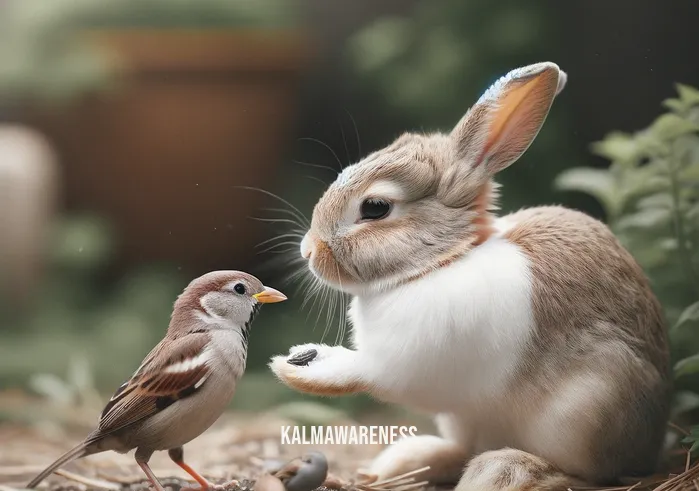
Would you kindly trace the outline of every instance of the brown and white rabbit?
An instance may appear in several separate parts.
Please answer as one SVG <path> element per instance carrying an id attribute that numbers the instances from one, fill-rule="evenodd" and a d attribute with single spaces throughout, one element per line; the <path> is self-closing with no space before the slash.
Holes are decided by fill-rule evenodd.
<path id="1" fill-rule="evenodd" d="M 385 148 L 346 168 L 315 206 L 311 227 L 300 246 L 313 274 L 331 286 L 354 295 L 349 313 L 353 328 L 353 348 L 308 344 L 291 348 L 290 355 L 274 357 L 269 366 L 284 383 L 300 391 L 324 396 L 366 392 L 377 398 L 436 414 L 441 436 L 418 436 L 399 441 L 376 458 L 372 470 L 383 478 L 430 465 L 425 477 L 434 482 L 458 482 L 458 491 L 557 490 L 584 483 L 607 484 L 622 476 L 651 473 L 655 468 L 668 417 L 669 379 L 667 338 L 661 310 L 640 267 L 604 224 L 580 212 L 553 206 L 527 209 L 499 218 L 492 213 L 497 195 L 492 177 L 519 158 L 539 132 L 554 98 L 565 85 L 566 76 L 554 63 L 539 63 L 512 71 L 495 83 L 465 115 L 450 134 L 405 134 Z M 307 364 L 291 361 L 304 351 Z"/>

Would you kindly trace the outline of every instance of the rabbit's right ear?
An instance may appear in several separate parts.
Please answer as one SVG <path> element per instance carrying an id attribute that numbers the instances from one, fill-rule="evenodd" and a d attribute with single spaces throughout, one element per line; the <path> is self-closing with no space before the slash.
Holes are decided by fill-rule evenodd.
<path id="1" fill-rule="evenodd" d="M 566 75 L 554 63 L 544 62 L 516 69 L 507 74 L 492 85 L 456 126 L 450 135 L 454 142 L 457 153 L 457 160 L 454 165 L 469 173 L 478 168 L 490 176 L 509 166 L 523 154 L 537 135 L 545 120 L 554 98 L 564 87 L 567 79 Z"/>

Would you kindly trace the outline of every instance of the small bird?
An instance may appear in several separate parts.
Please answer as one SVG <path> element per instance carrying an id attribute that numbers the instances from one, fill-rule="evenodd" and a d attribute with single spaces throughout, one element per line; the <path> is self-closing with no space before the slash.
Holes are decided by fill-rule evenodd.
<path id="1" fill-rule="evenodd" d="M 284 485 L 281 480 L 274 476 L 270 474 L 264 474 L 257 479 L 254 486 L 254 491 L 286 491 Z"/>
<path id="2" fill-rule="evenodd" d="M 324 454 L 312 451 L 305 454 L 299 458 L 294 459 L 272 475 L 279 479 L 284 485 L 286 491 L 313 491 L 325 482 L 328 471 L 328 463 Z"/>
<path id="3" fill-rule="evenodd" d="M 183 445 L 197 437 L 213 424 L 223 412 L 234 394 L 237 382 L 244 372 L 251 324 L 261 304 L 285 301 L 287 296 L 276 290 L 265 286 L 254 276 L 238 271 L 214 271 L 193 280 L 176 300 L 168 329 L 164 339 L 150 352 L 130 379 L 118 388 L 102 412 L 96 429 L 80 444 L 63 455 L 28 484 L 26 488 L 33 488 L 54 471 L 69 462 L 89 455 L 110 450 L 125 453 L 136 448 L 135 459 L 157 491 L 165 490 L 147 464 L 154 451 L 167 450 L 170 458 L 201 485 L 202 491 L 213 488 L 212 484 L 183 461 Z"/>

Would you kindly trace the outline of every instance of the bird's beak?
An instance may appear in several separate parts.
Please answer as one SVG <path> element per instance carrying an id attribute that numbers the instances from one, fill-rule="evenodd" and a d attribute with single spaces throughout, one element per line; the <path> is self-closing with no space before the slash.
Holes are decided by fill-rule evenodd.
<path id="1" fill-rule="evenodd" d="M 287 300 L 286 296 L 278 290 L 265 286 L 263 291 L 259 293 L 252 295 L 259 303 L 274 303 L 281 302 Z"/>

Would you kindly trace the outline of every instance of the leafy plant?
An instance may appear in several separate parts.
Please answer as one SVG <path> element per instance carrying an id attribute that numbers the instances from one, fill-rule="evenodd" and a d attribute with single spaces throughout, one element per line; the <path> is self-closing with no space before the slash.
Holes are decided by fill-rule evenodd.
<path id="1" fill-rule="evenodd" d="M 671 326 L 670 335 L 679 387 L 691 389 L 695 394 L 699 392 L 698 378 L 684 376 L 699 374 L 699 313 L 699 90 L 678 84 L 676 97 L 663 102 L 668 111 L 660 116 L 647 128 L 632 134 L 615 132 L 593 146 L 594 152 L 610 160 L 611 164 L 608 169 L 588 168 L 573 168 L 562 173 L 555 182 L 558 189 L 580 191 L 593 195 L 604 206 L 609 224 L 624 245 L 629 249 L 646 271 L 662 303 Z M 676 404 L 687 410 L 696 409 L 699 405 L 696 395 L 677 393 Z M 696 427 L 688 438 L 693 450 L 699 448 L 695 440 L 699 433 Z"/>
<path id="2" fill-rule="evenodd" d="M 690 87 L 678 85 L 678 98 L 668 100 L 663 103 L 670 111 L 660 116 L 647 128 L 633 134 L 615 132 L 593 146 L 594 152 L 612 161 L 609 169 L 575 168 L 563 172 L 556 180 L 557 189 L 582 191 L 592 195 L 604 206 L 610 225 L 621 241 L 628 247 L 650 276 L 655 288 L 663 297 L 663 303 L 675 330 L 699 320 L 699 303 L 686 306 L 699 298 L 699 246 L 699 91 Z"/>
<path id="3" fill-rule="evenodd" d="M 0 345 L 0 386 L 10 386 L 39 373 L 47 374 L 65 371 L 66 360 L 78 353 L 85 358 L 72 361 L 65 383 L 49 375 L 34 377 L 31 383 L 33 389 L 56 400 L 78 397 L 95 386 L 100 387 L 117 383 L 139 362 L 147 349 L 159 340 L 170 316 L 173 301 L 187 282 L 173 265 L 152 265 L 128 271 L 113 284 L 104 280 L 112 264 L 112 251 L 116 239 L 107 223 L 95 215 L 65 215 L 56 223 L 47 245 L 46 270 L 30 304 L 19 308 L 0 295 L 0 331 L 3 341 Z"/>
<path id="4" fill-rule="evenodd" d="M 110 54 L 89 42 L 82 34 L 85 30 L 104 29 L 199 29 L 280 28 L 295 24 L 298 18 L 294 2 L 282 0 L 121 0 L 114 2 L 95 0 L 7 0 L 2 2 L 0 20 L 0 98 L 12 104 L 30 99 L 52 102 L 70 100 L 83 94 L 108 88 L 118 74 L 118 64 Z"/>
<path id="5" fill-rule="evenodd" d="M 699 426 L 695 426 L 695 427 L 691 429 L 690 434 L 683 438 L 682 443 L 691 444 L 690 453 L 695 453 L 699 448 Z"/>

